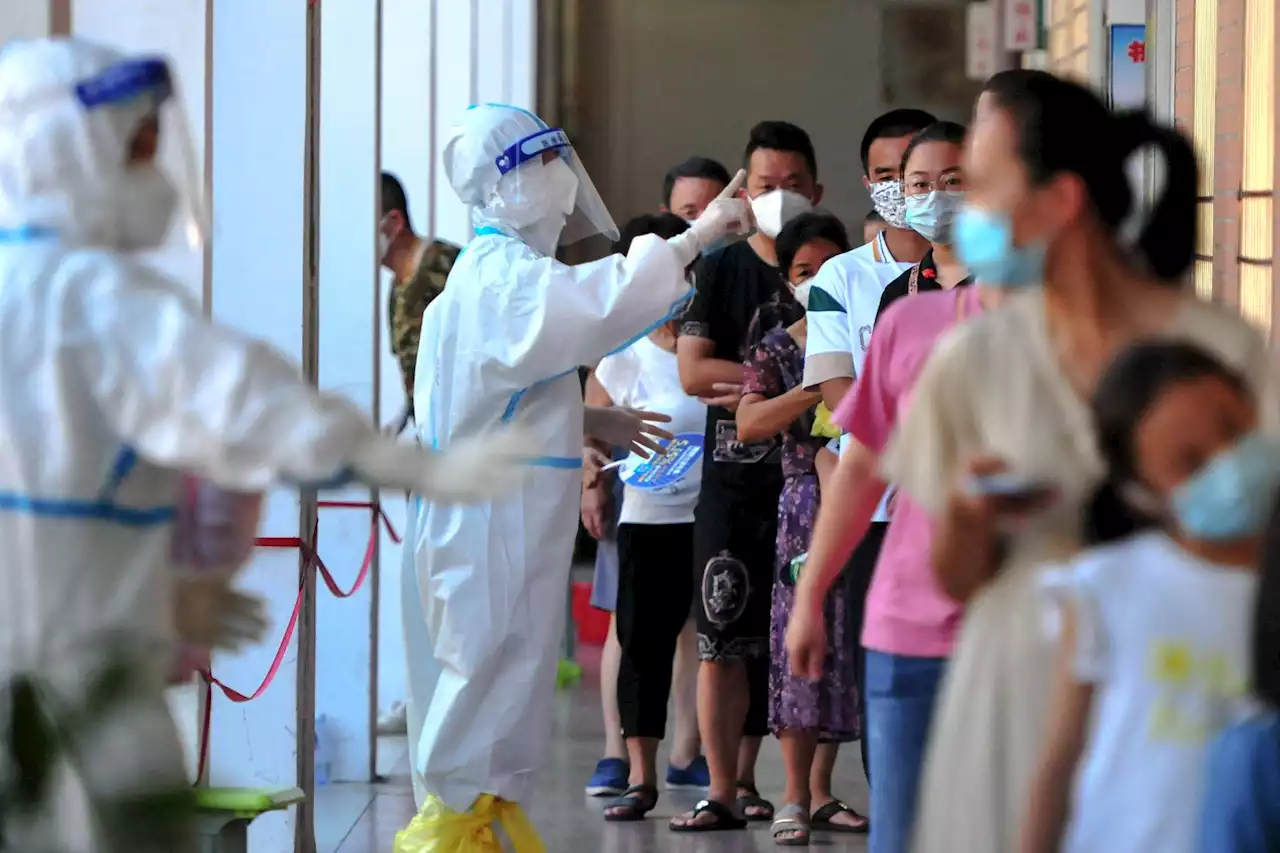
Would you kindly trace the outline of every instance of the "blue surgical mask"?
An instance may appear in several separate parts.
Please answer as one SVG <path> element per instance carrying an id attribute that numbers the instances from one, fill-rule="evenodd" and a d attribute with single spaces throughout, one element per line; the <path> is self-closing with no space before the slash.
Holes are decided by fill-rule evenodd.
<path id="1" fill-rule="evenodd" d="M 1217 455 L 1175 490 L 1170 498 L 1170 505 L 1178 525 L 1189 536 L 1208 541 L 1229 541 L 1255 536 L 1263 530 L 1270 516 L 1277 488 L 1280 484 L 1280 442 L 1254 431 Z"/>
<path id="2" fill-rule="evenodd" d="M 933 244 L 946 245 L 951 243 L 954 218 L 964 199 L 964 192 L 960 190 L 934 190 L 925 195 L 905 197 L 905 215 L 907 226 Z"/>
<path id="3" fill-rule="evenodd" d="M 1013 242 L 1013 227 L 1008 215 L 988 211 L 965 203 L 957 212 L 953 228 L 952 244 L 958 256 L 979 284 L 997 287 L 1015 287 L 1039 284 L 1043 278 L 1045 249 L 1043 242 L 1025 246 L 1015 246 Z"/>

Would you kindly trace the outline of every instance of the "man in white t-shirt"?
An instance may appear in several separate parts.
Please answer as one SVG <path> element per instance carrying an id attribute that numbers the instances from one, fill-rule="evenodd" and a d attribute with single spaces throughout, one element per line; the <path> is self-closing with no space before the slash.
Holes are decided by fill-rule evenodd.
<path id="1" fill-rule="evenodd" d="M 884 114 L 873 121 L 861 140 L 861 158 L 864 169 L 863 184 L 886 227 L 871 241 L 826 262 L 812 282 L 807 309 L 808 327 L 803 382 L 806 390 L 820 390 L 826 407 L 833 412 L 861 370 L 884 289 L 905 270 L 918 263 L 929 246 L 928 241 L 906 227 L 904 196 L 901 181 L 901 163 L 911 136 L 936 121 L 927 111 L 901 108 Z M 888 519 L 887 507 L 892 495 L 887 493 L 867 534 L 846 568 L 851 635 L 860 638 L 864 602 Z M 865 725 L 865 689 L 862 652 L 854 654 L 858 664 L 860 715 Z M 866 737 L 862 738 L 863 764 L 866 768 Z M 848 436 L 841 436 L 839 449 L 843 450 Z"/>

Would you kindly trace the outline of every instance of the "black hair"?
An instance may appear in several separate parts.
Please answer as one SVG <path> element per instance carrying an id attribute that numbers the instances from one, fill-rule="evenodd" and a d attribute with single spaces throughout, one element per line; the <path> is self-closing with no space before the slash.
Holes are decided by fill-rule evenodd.
<path id="1" fill-rule="evenodd" d="M 815 149 L 807 132 L 795 125 L 784 121 L 762 121 L 752 128 L 743 158 L 744 168 L 749 168 L 752 155 L 758 150 L 770 150 L 797 154 L 803 157 L 812 178 L 816 180 L 818 173 Z"/>
<path id="2" fill-rule="evenodd" d="M 780 273 L 786 277 L 797 253 L 808 243 L 817 239 L 822 239 L 836 246 L 842 253 L 850 250 L 850 243 L 847 232 L 842 222 L 833 215 L 817 211 L 801 214 L 790 221 L 782 228 L 775 241 L 776 254 Z"/>
<path id="3" fill-rule="evenodd" d="M 864 218 L 864 224 L 879 223 L 885 222 L 883 217 L 877 210 L 873 209 L 868 212 Z"/>
<path id="4" fill-rule="evenodd" d="M 627 254 L 634 239 L 645 234 L 654 234 L 665 239 L 669 239 L 688 230 L 690 226 L 680 217 L 670 213 L 640 215 L 628 221 L 620 231 L 619 239 L 613 243 L 612 250 L 614 254 Z"/>
<path id="5" fill-rule="evenodd" d="M 931 124 L 912 136 L 904 152 L 900 168 L 901 174 L 905 177 L 908 160 L 918 145 L 930 142 L 942 142 L 951 144 L 957 147 L 963 145 L 964 140 L 967 130 L 965 126 L 951 121 L 941 120 Z"/>
<path id="6" fill-rule="evenodd" d="M 1273 503 L 1273 512 L 1267 529 L 1260 568 L 1260 579 L 1252 628 L 1252 685 L 1255 695 L 1273 710 L 1280 710 L 1280 501 Z"/>
<path id="7" fill-rule="evenodd" d="M 1100 544 L 1121 539 L 1140 530 L 1157 526 L 1159 522 L 1124 499 L 1125 485 L 1139 482 L 1134 434 L 1139 423 L 1159 396 L 1174 385 L 1205 377 L 1218 379 L 1242 394 L 1250 393 L 1243 377 L 1200 348 L 1184 342 L 1168 341 L 1149 341 L 1135 344 L 1122 351 L 1103 372 L 1092 397 L 1091 406 L 1099 447 L 1107 472 L 1106 478 L 1084 509 L 1084 539 L 1090 544 Z"/>
<path id="8" fill-rule="evenodd" d="M 861 142 L 860 154 L 865 176 L 870 176 L 869 163 L 869 155 L 872 144 L 881 139 L 895 139 L 912 136 L 937 121 L 934 115 L 924 110 L 905 108 L 888 111 L 872 121 L 865 132 Z"/>
<path id="9" fill-rule="evenodd" d="M 380 217 L 384 217 L 393 210 L 399 212 L 403 218 L 406 229 L 412 230 L 407 197 L 403 186 L 397 177 L 389 172 L 383 171 L 381 175 L 380 188 Z"/>
<path id="10" fill-rule="evenodd" d="M 1043 71 L 1016 69 L 996 73 L 982 89 L 1009 115 L 1018 133 L 1017 153 L 1033 185 L 1041 185 L 1063 172 L 1079 176 L 1102 224 L 1115 231 L 1133 210 L 1135 199 L 1125 172 L 1126 160 L 1145 145 L 1156 145 L 1166 160 L 1166 178 L 1162 197 L 1155 204 L 1134 248 L 1156 278 L 1176 285 L 1192 264 L 1195 245 L 1198 178 L 1196 157 L 1189 139 L 1172 128 L 1156 125 L 1146 113 L 1135 111 L 1113 113 L 1091 90 Z"/>
<path id="11" fill-rule="evenodd" d="M 726 167 L 718 161 L 703 156 L 693 156 L 673 167 L 665 174 L 663 185 L 663 204 L 669 206 L 675 184 L 680 178 L 694 178 L 715 181 L 725 187 L 730 183 L 731 177 Z"/>

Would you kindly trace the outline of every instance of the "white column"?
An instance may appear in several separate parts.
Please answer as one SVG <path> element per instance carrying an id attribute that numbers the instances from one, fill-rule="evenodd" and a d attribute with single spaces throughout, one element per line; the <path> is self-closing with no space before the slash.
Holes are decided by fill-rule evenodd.
<path id="1" fill-rule="evenodd" d="M 307 8 L 305 3 L 252 3 L 217 2 L 213 16 L 212 188 L 213 192 L 212 310 L 214 317 L 269 341 L 293 358 L 302 359 L 304 311 L 304 178 L 307 108 Z M 262 787 L 309 787 L 308 780 L 298 780 L 299 743 L 309 744 L 310 720 L 299 718 L 299 673 L 308 669 L 295 637 L 276 680 L 260 699 L 238 706 L 217 695 L 213 711 L 211 784 Z M 299 588 L 298 556 L 293 550 L 259 550 L 244 576 L 245 586 L 268 599 L 273 628 L 269 642 L 237 656 L 217 655 L 213 667 L 220 678 L 244 692 L 252 691 L 269 669 L 278 639 L 287 623 Z M 250 830 L 250 849 L 262 851 L 294 850 L 295 826 L 309 813 L 292 810 L 256 819 Z M 292 537 L 299 535 L 299 496 L 281 490 L 270 495 L 263 516 L 262 535 Z M 303 826 L 300 836 L 310 837 L 310 826 Z"/>
<path id="2" fill-rule="evenodd" d="M 417 233 L 431 240 L 436 235 L 432 186 L 436 178 L 434 133 L 435 117 L 432 103 L 434 95 L 433 4 L 415 0 L 382 0 L 381 103 L 381 168 L 398 176 L 407 194 L 411 225 Z M 379 711 L 385 711 L 407 698 L 406 667 L 401 608 L 401 547 L 383 533 L 379 551 L 377 688 Z M 398 363 L 392 355 L 384 319 L 382 339 L 378 349 L 381 408 L 383 423 L 403 404 L 404 392 Z M 397 532 L 405 532 L 407 506 L 401 495 L 383 493 L 384 508 Z M 393 281 L 390 273 L 379 271 L 379 306 L 387 306 Z M 402 756 L 386 754 L 376 772 L 388 774 Z"/>
<path id="3" fill-rule="evenodd" d="M 498 52 L 487 38 L 481 39 L 481 30 L 487 37 L 490 32 L 486 16 L 504 3 L 487 0 L 483 16 L 478 8 L 480 0 L 433 0 L 435 15 L 432 49 L 435 67 L 432 77 L 435 133 L 431 165 L 438 170 L 444 141 L 449 130 L 468 107 L 478 101 L 477 77 L 479 65 L 491 63 Z M 462 204 L 441 172 L 433 183 L 433 204 L 436 232 L 439 237 L 461 245 L 467 243 L 472 235 L 468 208 Z"/>
<path id="4" fill-rule="evenodd" d="M 380 298 L 376 238 L 379 161 L 378 141 L 379 3 L 374 0 L 326 0 L 322 3 L 319 196 L 319 385 L 353 398 L 376 417 L 378 368 L 385 339 L 386 309 Z M 316 712 L 325 716 L 324 741 L 334 781 L 370 781 L 373 740 L 372 596 L 369 584 L 348 600 L 335 598 L 321 583 L 317 595 Z M 369 512 L 352 509 L 320 507 L 318 551 L 345 590 L 353 583 L 371 534 Z M 324 500 L 369 501 L 369 489 L 323 494 Z M 401 394 L 384 404 L 384 416 L 400 407 Z"/>
<path id="5" fill-rule="evenodd" d="M 72 35 L 110 45 L 131 53 L 163 53 L 173 62 L 187 125 L 185 134 L 195 148 L 196 162 L 203 162 L 206 134 L 206 0 L 73 0 L 20 4 L 0 17 L 0 26 L 9 26 L 13 15 L 45 13 L 45 25 L 57 25 L 56 17 L 70 17 Z M 170 705 L 185 745 L 189 771 L 195 777 L 200 730 L 202 689 L 198 683 L 170 690 Z M 203 254 L 175 244 L 151 255 L 149 260 L 200 297 L 204 288 Z M 160 160 L 170 167 L 178 166 L 177 134 L 162 132 Z"/>

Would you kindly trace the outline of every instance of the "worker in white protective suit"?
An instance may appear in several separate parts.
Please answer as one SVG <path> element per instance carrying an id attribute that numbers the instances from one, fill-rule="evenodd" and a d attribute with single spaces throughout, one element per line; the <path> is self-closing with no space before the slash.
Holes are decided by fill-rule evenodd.
<path id="1" fill-rule="evenodd" d="M 499 821 L 518 853 L 543 850 L 518 805 L 526 801 L 548 743 L 573 546 L 577 529 L 583 431 L 615 444 L 629 444 L 640 427 L 633 412 L 585 409 L 577 368 L 631 344 L 683 309 L 691 290 L 685 273 L 703 248 L 753 223 L 746 203 L 734 197 L 742 175 L 687 232 L 669 240 L 648 236 L 635 239 L 628 253 L 572 267 L 555 260 L 556 247 L 599 234 L 617 239 L 617 228 L 562 130 L 550 128 L 532 113 L 506 105 L 473 106 L 451 133 L 443 152 L 445 175 L 463 203 L 471 206 L 476 236 L 456 261 L 446 288 L 424 314 L 414 394 L 420 437 L 428 445 L 448 446 L 456 437 L 519 417 L 534 427 L 541 444 L 535 468 L 518 495 L 467 508 L 420 502 L 406 542 L 404 612 L 409 679 L 409 738 L 416 796 L 422 811 L 397 839 L 396 851 L 497 849 L 489 826 Z"/>
<path id="2" fill-rule="evenodd" d="M 196 181 L 172 181 L 155 162 L 160 139 L 189 152 L 168 64 L 79 41 L 42 39 L 7 44 L 0 53 L 0 543 L 0 810 L 0 849 L 45 853 L 183 852 L 195 847 L 188 821 L 120 809 L 145 797 L 189 789 L 182 750 L 164 698 L 165 677 L 177 639 L 218 643 L 218 636 L 190 636 L 171 623 L 174 591 L 170 536 L 181 470 L 241 491 L 260 491 L 278 482 L 315 485 L 352 479 L 415 491 L 440 501 L 477 499 L 511 487 L 512 466 L 493 459 L 527 451 L 528 441 L 516 434 L 453 444 L 447 454 L 397 444 L 352 403 L 308 386 L 296 366 L 269 346 L 206 320 L 182 287 L 140 264 L 128 253 L 158 247 L 177 223 L 180 197 L 197 212 Z M 30 733 L 32 689 L 43 712 L 70 726 L 73 711 L 92 715 L 92 726 L 79 725 L 48 796 L 31 813 L 14 814 L 11 785 L 30 767 L 9 751 L 11 726 Z M 129 682 L 108 708 L 95 686 L 108 670 Z M 237 617 L 209 619 L 207 613 L 190 621 L 237 635 Z M 208 606 L 235 601 L 225 587 L 205 597 Z"/>

